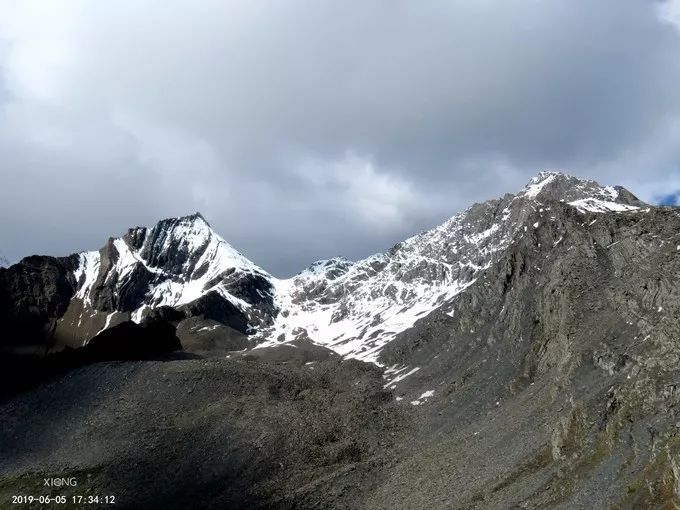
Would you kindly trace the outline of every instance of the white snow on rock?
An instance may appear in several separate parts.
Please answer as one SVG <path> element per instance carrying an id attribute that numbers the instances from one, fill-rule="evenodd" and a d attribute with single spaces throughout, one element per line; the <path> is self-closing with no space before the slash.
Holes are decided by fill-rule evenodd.
<path id="1" fill-rule="evenodd" d="M 266 277 L 271 278 L 266 272 L 251 262 L 215 233 L 205 220 L 199 216 L 178 218 L 171 228 L 160 237 L 161 245 L 153 247 L 154 252 L 166 253 L 174 249 L 188 253 L 197 253 L 202 250 L 200 257 L 196 261 L 187 256 L 187 261 L 179 271 L 171 271 L 164 266 L 157 267 L 144 254 L 148 252 L 149 244 L 154 241 L 148 230 L 143 244 L 139 249 L 133 248 L 125 238 L 118 238 L 113 240 L 112 260 L 114 264 L 107 268 L 105 283 L 115 279 L 118 287 L 123 287 L 129 279 L 134 277 L 133 272 L 139 265 L 154 275 L 154 282 L 149 288 L 147 294 L 147 302 L 131 313 L 132 320 L 140 322 L 144 309 L 167 305 L 175 307 L 189 303 L 214 290 L 243 311 L 251 305 L 227 291 L 221 283 L 219 277 L 227 271 L 236 271 L 242 273 L 258 273 Z M 78 285 L 76 296 L 91 305 L 90 294 L 100 272 L 101 258 L 99 251 L 79 253 L 79 265 L 74 275 Z"/>
<path id="2" fill-rule="evenodd" d="M 511 240 L 510 219 L 503 225 L 494 223 L 479 230 L 469 222 L 467 211 L 452 218 L 439 227 L 407 239 L 386 253 L 372 256 L 352 264 L 344 262 L 341 267 L 325 264 L 325 271 L 318 271 L 318 263 L 290 279 L 275 281 L 277 305 L 283 313 L 278 315 L 271 330 L 267 332 L 265 346 L 293 340 L 301 335 L 305 335 L 314 342 L 326 346 L 346 357 L 377 363 L 379 354 L 383 347 L 400 333 L 412 327 L 414 323 L 450 301 L 476 281 L 479 275 L 490 266 L 496 253 L 504 249 Z"/>
<path id="3" fill-rule="evenodd" d="M 90 300 L 89 293 L 98 276 L 100 264 L 100 254 L 96 251 L 92 251 L 79 254 L 79 266 L 75 273 L 75 279 L 79 287 L 76 293 L 76 297 L 90 304 Z"/>
<path id="4" fill-rule="evenodd" d="M 416 399 L 410 402 L 412 406 L 417 406 L 422 404 L 429 398 L 433 396 L 434 396 L 434 390 L 428 390 L 423 393 Z"/>
<path id="5" fill-rule="evenodd" d="M 577 208 L 581 212 L 605 213 L 608 212 L 621 212 L 636 211 L 640 209 L 640 207 L 609 201 L 593 198 L 587 198 L 569 202 L 569 204 Z"/>
<path id="6" fill-rule="evenodd" d="M 536 198 L 541 192 L 545 186 L 556 179 L 560 173 L 547 171 L 542 171 L 536 176 L 531 179 L 529 183 L 526 187 L 523 193 L 525 197 L 532 198 Z"/>
<path id="7" fill-rule="evenodd" d="M 581 179 L 552 171 L 543 171 L 533 178 L 525 188 L 516 196 L 531 199 L 540 202 L 553 184 L 558 186 L 561 182 L 565 183 L 564 189 L 567 194 L 566 201 L 563 197 L 560 202 L 565 202 L 574 207 L 581 212 L 599 213 L 636 211 L 642 208 L 620 202 L 620 192 L 612 186 L 602 186 L 591 180 Z"/>
<path id="8" fill-rule="evenodd" d="M 394 365 L 393 367 L 387 369 L 384 373 L 385 378 L 391 378 L 385 383 L 384 387 L 386 388 L 391 387 L 397 383 L 401 381 L 420 370 L 420 367 L 416 367 L 406 372 L 403 372 L 409 367 L 405 366 L 397 369 Z"/>

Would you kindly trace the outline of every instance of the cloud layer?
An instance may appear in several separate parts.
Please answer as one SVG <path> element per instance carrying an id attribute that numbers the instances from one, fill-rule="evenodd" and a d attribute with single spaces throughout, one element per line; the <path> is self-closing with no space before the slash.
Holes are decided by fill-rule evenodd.
<path id="1" fill-rule="evenodd" d="M 320 0 L 153 2 L 149 1 L 87 2 L 0 2 L 0 180 L 0 248 L 11 260 L 33 252 L 60 254 L 99 247 L 108 235 L 121 234 L 127 227 L 200 210 L 223 236 L 259 264 L 278 275 L 292 274 L 317 258 L 339 255 L 355 258 L 379 251 L 412 233 L 432 226 L 471 203 L 517 189 L 541 168 L 554 168 L 626 186 L 647 200 L 680 189 L 680 7 L 680 2 L 555 0 L 369 1 L 353 3 Z"/>

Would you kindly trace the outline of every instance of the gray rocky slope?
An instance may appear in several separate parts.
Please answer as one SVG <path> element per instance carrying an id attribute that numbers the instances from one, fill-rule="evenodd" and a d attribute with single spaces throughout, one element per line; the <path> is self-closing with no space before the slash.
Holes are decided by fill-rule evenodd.
<path id="1" fill-rule="evenodd" d="M 122 240 L 112 240 L 89 267 L 86 254 L 59 259 L 33 257 L 0 273 L 3 321 L 16 329 L 35 324 L 28 343 L 19 338 L 2 341 L 8 351 L 52 349 L 59 345 L 96 344 L 101 329 L 130 319 L 141 320 L 161 304 L 177 309 L 177 334 L 185 349 L 209 358 L 96 364 L 74 369 L 8 399 L 0 406 L 0 450 L 0 497 L 34 482 L 45 472 L 78 473 L 95 489 L 116 491 L 124 504 L 209 507 L 326 508 L 677 508 L 680 493 L 679 380 L 680 354 L 680 210 L 645 205 L 624 189 L 607 187 L 555 173 L 541 173 L 522 192 L 474 206 L 440 226 L 402 242 L 386 253 L 353 263 L 341 259 L 319 262 L 290 280 L 278 280 L 245 259 L 215 235 L 217 249 L 208 250 L 213 234 L 199 216 L 178 219 L 155 229 L 134 229 Z M 210 260 L 225 247 L 233 270 Z M 133 465 L 140 479 L 125 475 Z"/>

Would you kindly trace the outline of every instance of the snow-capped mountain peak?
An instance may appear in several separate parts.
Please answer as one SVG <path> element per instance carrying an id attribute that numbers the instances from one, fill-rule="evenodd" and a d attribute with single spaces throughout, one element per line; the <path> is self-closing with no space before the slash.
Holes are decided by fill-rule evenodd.
<path id="1" fill-rule="evenodd" d="M 130 248 L 138 253 L 140 258 L 151 268 L 161 269 L 189 280 L 203 277 L 207 273 L 214 273 L 232 268 L 244 271 L 266 273 L 235 249 L 214 231 L 200 213 L 188 216 L 163 220 L 151 229 L 141 228 L 131 229 L 123 239 Z"/>
<path id="2" fill-rule="evenodd" d="M 102 259 L 106 259 L 106 279 L 116 278 L 124 279 L 135 270 L 142 270 L 151 274 L 166 277 L 176 283 L 192 283 L 205 286 L 220 274 L 229 271 L 237 271 L 269 275 L 236 250 L 215 232 L 200 214 L 198 213 L 188 216 L 161 220 L 153 228 L 137 227 L 129 230 L 127 234 L 119 238 L 110 239 L 106 247 L 98 252 L 87 252 L 79 254 L 81 262 L 76 273 L 78 282 L 82 274 L 89 273 L 78 289 L 81 294 L 86 293 L 88 284 L 92 284 L 95 276 L 99 275 L 99 269 Z M 192 296 L 183 291 L 179 301 L 184 302 L 191 300 Z"/>
<path id="3" fill-rule="evenodd" d="M 541 202 L 548 200 L 555 200 L 567 203 L 575 207 L 581 212 L 590 212 L 594 213 L 607 212 L 619 212 L 634 211 L 647 206 L 622 187 L 602 186 L 593 180 L 583 179 L 555 171 L 542 171 L 532 178 L 526 186 L 517 196 L 531 199 Z"/>
<path id="4" fill-rule="evenodd" d="M 231 307 L 255 323 L 261 320 L 262 311 L 270 308 L 272 300 L 272 277 L 236 250 L 213 230 L 200 213 L 188 216 L 161 220 L 153 228 L 139 227 L 130 229 L 122 237 L 110 239 L 103 249 L 79 254 L 74 276 L 76 290 L 73 310 L 66 315 L 70 329 L 76 329 L 76 336 L 86 338 L 118 321 L 130 318 L 138 323 L 147 311 L 161 306 L 180 307 L 195 307 L 209 299 L 212 314 L 226 313 L 224 306 Z M 94 328 L 90 327 L 92 322 L 98 325 Z"/>

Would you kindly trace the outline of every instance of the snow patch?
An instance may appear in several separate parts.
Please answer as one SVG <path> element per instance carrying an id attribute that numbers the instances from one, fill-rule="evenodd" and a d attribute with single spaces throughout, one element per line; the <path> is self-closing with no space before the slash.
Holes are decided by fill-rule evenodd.
<path id="1" fill-rule="evenodd" d="M 539 175 L 531 179 L 530 183 L 525 189 L 523 195 L 530 198 L 536 198 L 540 193 L 545 186 L 556 179 L 558 175 L 557 173 L 541 172 Z"/>
<path id="2" fill-rule="evenodd" d="M 201 327 L 201 328 L 196 331 L 198 332 L 208 331 L 213 331 L 219 328 L 221 326 L 218 324 L 213 324 L 215 325 Z"/>
<path id="3" fill-rule="evenodd" d="M 87 305 L 91 305 L 90 296 L 90 291 L 98 276 L 100 265 L 100 254 L 96 251 L 79 253 L 79 264 L 74 274 L 75 280 L 79 286 L 75 296 L 84 301 Z"/>
<path id="4" fill-rule="evenodd" d="M 640 207 L 603 200 L 590 197 L 570 202 L 567 203 L 575 208 L 580 212 L 584 213 L 588 212 L 595 213 L 618 212 L 623 212 L 636 211 L 640 209 Z"/>
<path id="5" fill-rule="evenodd" d="M 391 386 L 401 381 L 420 370 L 420 367 L 416 367 L 403 374 L 397 376 L 387 382 L 384 386 L 384 388 L 386 388 Z M 404 370 L 409 367 L 404 367 L 398 371 L 397 372 L 403 371 Z"/>
<path id="6" fill-rule="evenodd" d="M 410 402 L 412 406 L 417 406 L 423 404 L 426 400 L 434 395 L 434 390 L 428 390 L 421 394 L 421 396 L 414 400 Z"/>

